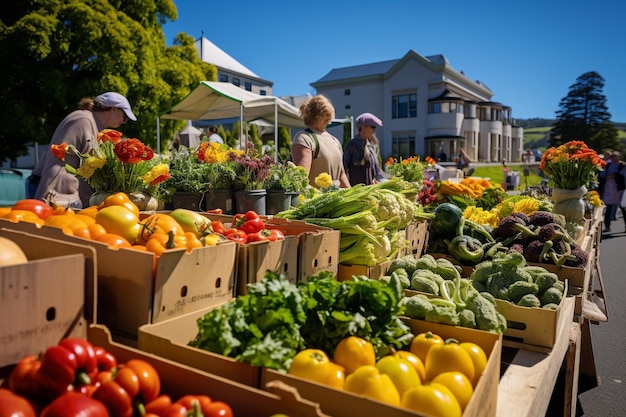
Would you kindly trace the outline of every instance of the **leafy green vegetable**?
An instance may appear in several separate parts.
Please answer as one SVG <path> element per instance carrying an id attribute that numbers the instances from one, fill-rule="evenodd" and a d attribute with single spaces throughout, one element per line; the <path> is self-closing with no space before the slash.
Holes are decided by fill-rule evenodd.
<path id="1" fill-rule="evenodd" d="M 341 339 L 353 334 L 371 341 L 379 358 L 389 352 L 389 345 L 399 349 L 410 344 L 413 336 L 409 328 L 399 318 L 403 308 L 399 302 L 403 294 L 398 276 L 392 274 L 389 284 L 364 277 L 356 277 L 347 281 L 337 281 L 332 273 L 324 271 L 310 277 L 308 281 L 297 286 L 290 283 L 284 276 L 268 271 L 260 282 L 248 285 L 248 293 L 207 313 L 204 317 L 198 319 L 198 333 L 190 345 L 202 349 L 225 355 L 253 365 L 286 371 L 297 352 L 306 348 L 319 348 L 331 355 Z"/>

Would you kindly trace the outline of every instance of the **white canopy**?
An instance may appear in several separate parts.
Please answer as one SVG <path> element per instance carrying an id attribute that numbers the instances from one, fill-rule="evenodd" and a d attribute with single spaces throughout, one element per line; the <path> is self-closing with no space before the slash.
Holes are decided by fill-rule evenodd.
<path id="1" fill-rule="evenodd" d="M 187 120 L 204 120 L 234 118 L 239 117 L 241 122 L 262 119 L 274 123 L 275 127 L 279 125 L 288 127 L 305 128 L 304 123 L 300 118 L 298 109 L 280 98 L 272 96 L 264 96 L 253 93 L 227 82 L 218 82 L 202 81 L 189 95 L 167 112 L 162 115 L 162 119 Z M 278 138 L 278 129 L 275 130 L 276 153 L 278 148 L 277 144 Z M 243 131 L 240 137 L 244 138 Z"/>

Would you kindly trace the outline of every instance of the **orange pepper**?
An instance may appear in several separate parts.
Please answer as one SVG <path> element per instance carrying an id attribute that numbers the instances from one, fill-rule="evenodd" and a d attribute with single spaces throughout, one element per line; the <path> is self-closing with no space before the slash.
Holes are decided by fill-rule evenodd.
<path id="1" fill-rule="evenodd" d="M 89 207 L 88 207 L 79 211 L 78 214 L 91 217 L 95 219 L 96 215 L 98 211 L 98 206 L 91 206 Z"/>
<path id="2" fill-rule="evenodd" d="M 20 222 L 25 222 L 37 224 L 37 225 L 42 227 L 45 221 L 39 217 L 34 213 L 30 211 L 24 210 L 11 210 L 2 217 L 6 219 L 15 223 Z"/>
<path id="3" fill-rule="evenodd" d="M 162 234 L 167 235 L 171 230 L 175 235 L 180 236 L 184 235 L 184 230 L 180 223 L 172 217 L 163 213 L 155 213 L 140 221 L 140 231 L 137 240 L 137 244 L 146 244 L 154 234 Z"/>
<path id="4" fill-rule="evenodd" d="M 127 194 L 122 192 L 117 193 L 113 194 L 106 198 L 98 207 L 98 209 L 102 209 L 102 208 L 116 205 L 119 206 L 123 206 L 127 208 L 137 216 L 139 216 L 139 209 L 130 199 Z"/>

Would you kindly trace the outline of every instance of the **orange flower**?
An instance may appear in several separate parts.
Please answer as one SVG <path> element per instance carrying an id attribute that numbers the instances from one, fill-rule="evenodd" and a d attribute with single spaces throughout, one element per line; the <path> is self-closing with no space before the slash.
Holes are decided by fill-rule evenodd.
<path id="1" fill-rule="evenodd" d="M 132 138 L 118 143 L 115 146 L 114 151 L 118 158 L 124 163 L 137 163 L 141 161 L 146 161 L 152 159 L 154 153 L 151 148 L 142 143 L 140 140 Z"/>
<path id="2" fill-rule="evenodd" d="M 67 151 L 69 147 L 66 141 L 60 144 L 61 145 L 52 144 L 50 149 L 52 154 L 57 158 L 62 161 L 65 161 L 65 156 Z"/>
<path id="3" fill-rule="evenodd" d="M 98 142 L 102 143 L 106 142 L 110 142 L 114 144 L 121 142 L 122 138 L 122 133 L 118 131 L 111 129 L 104 129 L 98 133 L 98 137 L 97 138 Z"/>
<path id="4" fill-rule="evenodd" d="M 571 141 L 556 147 L 552 147 L 546 150 L 542 157 L 539 167 L 550 179 L 555 187 L 566 189 L 576 189 L 581 186 L 586 185 L 593 180 L 596 174 L 606 166 L 606 162 L 598 156 L 595 150 L 591 149 L 582 141 Z"/>

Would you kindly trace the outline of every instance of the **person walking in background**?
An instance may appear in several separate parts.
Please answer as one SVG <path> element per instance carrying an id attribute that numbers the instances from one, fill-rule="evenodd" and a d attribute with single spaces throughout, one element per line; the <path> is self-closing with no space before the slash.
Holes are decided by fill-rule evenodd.
<path id="1" fill-rule="evenodd" d="M 88 140 L 97 138 L 98 133 L 105 128 L 117 128 L 129 120 L 137 120 L 126 97 L 116 92 L 108 92 L 98 96 L 94 99 L 84 97 L 79 103 L 77 109 L 65 117 L 57 127 L 49 144 L 59 145 L 64 142 L 75 147 L 79 152 L 84 154 L 92 151 Z M 78 156 L 67 153 L 64 162 L 57 158 L 50 152 L 44 152 L 34 168 L 28 182 L 29 198 L 44 199 L 52 197 L 55 203 L 65 207 L 78 208 L 87 207 L 89 199 L 94 190 L 84 181 L 69 173 L 65 169 L 65 164 L 69 164 L 75 168 L 79 168 L 80 160 Z"/>
<path id="2" fill-rule="evenodd" d="M 218 133 L 218 127 L 214 125 L 213 125 L 208 128 L 210 135 L 208 138 L 208 141 L 211 142 L 222 144 L 224 144 L 224 140 L 223 139 Z"/>
<path id="3" fill-rule="evenodd" d="M 325 130 L 335 116 L 335 110 L 331 102 L 324 95 L 317 95 L 301 103 L 299 108 L 301 117 L 307 128 L 296 133 L 292 142 L 291 153 L 294 164 L 305 168 L 307 172 L 311 186 L 316 187 L 315 178 L 322 173 L 326 173 L 330 175 L 335 185 L 341 188 L 349 188 L 350 184 L 343 165 L 343 148 L 341 142 Z"/>
<path id="4" fill-rule="evenodd" d="M 607 160 L 607 164 L 604 169 L 599 175 L 599 194 L 606 207 L 604 215 L 604 228 L 603 232 L 607 233 L 611 231 L 611 221 L 616 218 L 617 208 L 621 208 L 626 232 L 626 208 L 621 206 L 622 197 L 626 188 L 626 164 L 620 160 L 620 154 L 614 151 L 610 153 L 610 158 Z"/>
<path id="5" fill-rule="evenodd" d="M 473 168 L 470 168 L 471 160 L 463 148 L 459 148 L 458 153 L 456 160 L 457 168 L 461 170 L 465 176 L 470 176 L 473 172 Z"/>
<path id="6" fill-rule="evenodd" d="M 382 127 L 382 121 L 377 117 L 370 113 L 365 113 L 360 115 L 356 118 L 356 122 L 358 130 L 358 134 L 347 143 L 343 155 L 343 165 L 351 186 L 358 184 L 363 184 L 368 185 L 377 183 L 384 177 L 379 165 L 376 145 L 378 141 L 375 134 L 377 127 Z"/>

